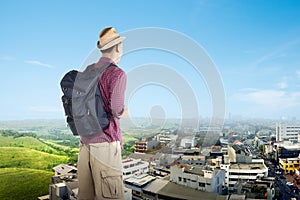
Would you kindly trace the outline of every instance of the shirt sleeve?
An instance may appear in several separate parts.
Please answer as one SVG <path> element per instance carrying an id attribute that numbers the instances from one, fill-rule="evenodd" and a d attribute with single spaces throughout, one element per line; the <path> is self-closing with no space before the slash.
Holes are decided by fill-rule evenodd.
<path id="1" fill-rule="evenodd" d="M 124 100 L 126 85 L 126 75 L 124 71 L 121 72 L 117 79 L 111 95 L 111 105 L 112 115 L 117 118 L 120 118 L 124 110 Z"/>

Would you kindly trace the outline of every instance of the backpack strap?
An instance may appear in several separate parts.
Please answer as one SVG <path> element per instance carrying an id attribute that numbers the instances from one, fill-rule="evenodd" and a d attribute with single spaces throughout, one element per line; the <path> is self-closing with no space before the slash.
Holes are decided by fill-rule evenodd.
<path id="1" fill-rule="evenodd" d="M 105 69 L 111 66 L 113 66 L 118 67 L 118 66 L 112 63 L 108 62 L 106 63 L 105 63 L 99 66 L 99 63 L 94 63 L 88 66 L 84 71 L 84 72 L 88 72 L 89 73 L 88 71 L 94 71 L 93 74 L 95 73 L 99 75 L 104 71 L 105 71 Z"/>

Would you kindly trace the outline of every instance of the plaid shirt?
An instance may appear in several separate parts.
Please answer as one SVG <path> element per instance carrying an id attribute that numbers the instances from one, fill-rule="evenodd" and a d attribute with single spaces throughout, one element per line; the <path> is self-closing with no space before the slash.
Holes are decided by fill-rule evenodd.
<path id="1" fill-rule="evenodd" d="M 120 127 L 119 117 L 123 113 L 124 109 L 124 99 L 126 84 L 126 75 L 124 71 L 118 67 L 114 66 L 110 66 L 102 72 L 99 78 L 99 83 L 105 110 L 112 114 L 112 116 L 110 119 L 109 127 L 102 132 L 98 134 L 93 136 L 86 137 L 80 136 L 81 143 L 85 144 L 107 142 L 120 141 L 122 147 L 122 137 Z M 111 63 L 115 64 L 110 58 L 101 57 L 99 61 L 96 65 L 96 67 L 100 67 L 105 63 Z"/>

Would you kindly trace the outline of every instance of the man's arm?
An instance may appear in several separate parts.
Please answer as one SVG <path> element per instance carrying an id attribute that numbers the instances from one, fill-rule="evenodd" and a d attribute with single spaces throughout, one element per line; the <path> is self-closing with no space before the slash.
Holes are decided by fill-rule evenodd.
<path id="1" fill-rule="evenodd" d="M 116 84 L 112 92 L 111 97 L 111 105 L 112 115 L 117 118 L 120 118 L 124 111 L 124 101 L 126 85 L 126 75 L 124 71 L 123 73 L 121 73 L 116 81 Z"/>

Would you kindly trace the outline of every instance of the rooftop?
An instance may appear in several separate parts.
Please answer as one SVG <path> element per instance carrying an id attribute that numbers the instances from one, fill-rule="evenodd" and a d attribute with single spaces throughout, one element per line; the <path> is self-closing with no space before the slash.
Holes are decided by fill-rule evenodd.
<path id="1" fill-rule="evenodd" d="M 144 186 L 151 182 L 152 181 L 156 179 L 156 177 L 146 174 L 143 174 L 129 178 L 125 180 L 125 183 L 129 183 L 133 185 L 140 186 Z"/>
<path id="2" fill-rule="evenodd" d="M 218 194 L 200 191 L 190 188 L 183 186 L 170 182 L 169 182 L 157 193 L 162 196 L 167 196 L 174 199 L 179 199 L 198 200 L 200 196 L 202 200 L 203 199 L 209 199 L 222 200 L 226 200 L 227 198 L 227 196 L 218 195 Z"/>
<path id="3" fill-rule="evenodd" d="M 162 189 L 165 185 L 169 183 L 169 182 L 170 181 L 161 179 L 157 179 L 155 180 L 150 184 L 145 187 L 144 190 L 150 192 L 156 193 Z"/>
<path id="4" fill-rule="evenodd" d="M 247 170 L 251 170 L 258 169 L 263 170 L 261 169 L 266 169 L 265 165 L 260 163 L 254 163 L 256 164 L 250 163 L 235 163 L 237 164 L 232 164 L 230 165 L 230 169 L 234 169 Z"/>
<path id="5" fill-rule="evenodd" d="M 133 153 L 129 155 L 128 158 L 139 159 L 144 160 L 142 161 L 147 161 L 159 159 L 163 154 L 159 153 L 153 154 L 155 155 L 151 154 L 135 153 Z"/>
<path id="6" fill-rule="evenodd" d="M 72 171 L 75 171 L 76 173 L 77 169 L 75 166 L 65 164 L 61 164 L 59 165 L 58 165 L 54 167 L 53 168 L 54 171 L 59 174 L 66 174 Z"/>

